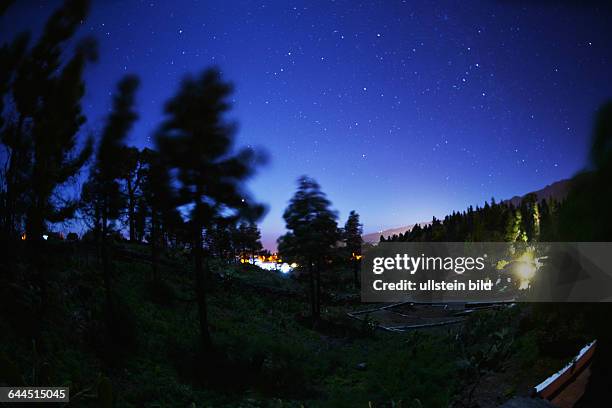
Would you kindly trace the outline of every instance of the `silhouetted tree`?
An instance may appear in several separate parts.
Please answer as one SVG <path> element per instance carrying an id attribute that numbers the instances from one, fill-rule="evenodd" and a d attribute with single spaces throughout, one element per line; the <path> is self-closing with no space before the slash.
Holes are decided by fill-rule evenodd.
<path id="1" fill-rule="evenodd" d="M 172 248 L 178 249 L 182 249 L 191 242 L 191 236 L 188 231 L 187 224 L 183 218 L 181 211 L 177 208 L 173 207 L 165 214 L 162 225 L 162 229 L 164 238 L 163 244 L 167 242 Z"/>
<path id="2" fill-rule="evenodd" d="M 123 187 L 127 200 L 127 212 L 129 237 L 130 241 L 136 241 L 135 213 L 142 180 L 145 163 L 143 156 L 147 152 L 139 151 L 136 147 L 130 146 L 124 146 L 117 160 L 117 165 L 121 167 L 121 174 L 120 178 L 123 183 Z"/>
<path id="3" fill-rule="evenodd" d="M 612 217 L 609 216 L 612 199 L 612 187 L 610 182 L 612 174 L 612 101 L 609 101 L 600 108 L 596 115 L 590 154 L 590 167 L 574 177 L 571 189 L 566 200 L 560 208 L 560 234 L 562 239 L 572 241 L 609 241 L 612 234 Z"/>
<path id="4" fill-rule="evenodd" d="M 145 238 L 147 228 L 147 224 L 149 215 L 149 207 L 144 196 L 139 196 L 137 199 L 135 212 L 134 217 L 135 238 L 139 242 L 143 241 Z"/>
<path id="5" fill-rule="evenodd" d="M 354 284 L 356 288 L 359 286 L 359 280 L 358 276 L 359 270 L 361 251 L 361 247 L 363 243 L 362 235 L 363 233 L 363 227 L 360 222 L 359 215 L 353 209 L 350 213 L 344 227 L 344 240 L 347 249 L 351 257 L 351 262 L 353 267 L 354 277 Z"/>
<path id="6" fill-rule="evenodd" d="M 542 231 L 546 231 L 546 239 L 554 239 L 556 232 L 558 205 L 553 203 L 549 204 L 545 201 L 537 202 L 534 195 L 528 195 L 519 209 L 515 208 L 509 203 L 498 203 L 492 200 L 490 204 L 486 202 L 482 208 L 469 206 L 464 212 L 454 212 L 446 217 L 441 221 L 434 217 L 431 223 L 422 227 L 417 224 L 408 231 L 388 237 L 382 237 L 381 241 L 402 242 L 442 241 L 459 242 L 469 241 L 482 242 L 498 242 L 505 241 L 514 242 L 518 241 L 539 240 Z M 547 206 L 544 213 L 540 214 L 545 205 Z"/>
<path id="7" fill-rule="evenodd" d="M 283 258 L 295 260 L 308 271 L 310 282 L 311 315 L 316 322 L 320 317 L 320 275 L 323 262 L 335 247 L 340 237 L 336 221 L 337 217 L 336 213 L 330 209 L 331 204 L 316 181 L 306 176 L 298 178 L 298 188 L 283 215 L 288 232 L 278 239 L 278 248 Z"/>
<path id="8" fill-rule="evenodd" d="M 241 240 L 241 235 L 233 220 L 228 220 L 223 218 L 214 221 L 211 226 L 206 230 L 206 241 L 205 245 L 209 250 L 211 254 L 227 262 L 236 262 L 236 253 L 240 250 Z"/>
<path id="9" fill-rule="evenodd" d="M 589 167 L 573 178 L 571 188 L 566 199 L 560 206 L 558 218 L 559 234 L 562 241 L 608 242 L 612 241 L 612 216 L 610 212 L 610 204 L 612 200 L 612 133 L 612 101 L 608 101 L 597 111 L 593 132 Z M 597 354 L 591 366 L 591 375 L 584 394 L 575 407 L 579 408 L 598 406 L 608 398 L 612 373 L 612 327 L 609 323 L 612 310 L 610 303 L 603 302 L 583 305 L 586 324 L 598 342 L 597 347 Z M 570 313 L 579 305 L 562 305 L 554 305 L 559 308 L 568 307 L 566 312 Z"/>
<path id="10" fill-rule="evenodd" d="M 151 250 L 152 268 L 152 274 L 154 280 L 158 279 L 158 271 L 159 261 L 163 238 L 162 227 L 167 221 L 174 207 L 175 202 L 170 183 L 170 178 L 167 167 L 158 153 L 147 148 L 141 155 L 140 161 L 148 163 L 145 165 L 141 163 L 141 176 L 143 180 L 143 199 L 142 206 L 146 205 L 150 218 L 150 237 L 149 241 Z M 142 170 L 144 166 L 147 170 Z"/>
<path id="11" fill-rule="evenodd" d="M 71 217 L 76 207 L 77 201 L 62 197 L 60 187 L 77 175 L 91 153 L 91 140 L 87 141 L 82 149 L 77 148 L 79 132 L 86 119 L 82 113 L 81 102 L 85 89 L 83 74 L 85 66 L 96 58 L 96 44 L 88 38 L 77 43 L 70 58 L 63 60 L 65 45 L 73 36 L 87 14 L 89 2 L 82 0 L 68 0 L 49 18 L 38 41 L 26 51 L 25 37 L 19 37 L 9 54 L 17 58 L 3 61 L 12 73 L 7 77 L 2 78 L 3 99 L 7 104 L 2 113 L 5 122 L 2 132 L 2 141 L 10 154 L 5 177 L 4 223 L 8 230 L 14 231 L 17 224 L 20 229 L 24 218 L 28 249 L 35 282 L 40 294 L 39 318 L 45 309 L 47 286 L 43 257 L 44 241 L 42 236 L 49 223 L 58 222 Z"/>
<path id="12" fill-rule="evenodd" d="M 552 198 L 542 200 L 540 206 L 541 210 L 540 219 L 541 230 L 540 235 L 540 239 L 544 242 L 554 241 L 559 239 L 558 226 L 558 213 L 559 203 Z"/>
<path id="13" fill-rule="evenodd" d="M 95 165 L 91 178 L 91 183 L 84 192 L 97 207 L 95 211 L 99 217 L 100 238 L 103 276 L 107 311 L 108 327 L 111 334 L 114 324 L 115 314 L 112 297 L 111 267 L 110 262 L 109 243 L 112 227 L 111 223 L 119 217 L 121 209 L 124 208 L 124 201 L 120 189 L 119 180 L 122 175 L 122 168 L 117 164 L 117 160 L 124 148 L 124 142 L 127 135 L 138 115 L 133 109 L 134 101 L 134 95 L 139 83 L 138 79 L 134 76 L 126 76 L 118 83 L 117 92 L 114 97 L 112 110 L 106 121 L 98 148 Z"/>
<path id="14" fill-rule="evenodd" d="M 166 103 L 165 110 L 166 118 L 160 126 L 156 140 L 159 150 L 170 167 L 177 170 L 176 182 L 179 187 L 179 203 L 191 207 L 191 221 L 193 228 L 193 246 L 195 288 L 198 305 L 202 346 L 206 350 L 212 346 L 208 329 L 206 297 L 206 282 L 207 268 L 206 255 L 203 250 L 203 230 L 209 228 L 215 219 L 229 213 L 234 213 L 255 209 L 249 214 L 255 217 L 261 214 L 262 210 L 251 204 L 240 184 L 252 174 L 261 157 L 251 149 L 243 149 L 236 153 L 232 152 L 235 128 L 234 124 L 225 120 L 224 115 L 230 108 L 229 97 L 232 89 L 230 85 L 222 81 L 218 70 L 205 70 L 199 77 L 189 77 L 184 80 L 177 94 Z"/>
<path id="15" fill-rule="evenodd" d="M 81 43 L 77 48 L 73 57 L 65 65 L 60 62 L 62 44 L 70 38 L 85 17 L 88 7 L 88 1 L 68 1 L 50 19 L 39 42 L 34 47 L 18 71 L 14 86 L 14 94 L 17 111 L 31 120 L 26 126 L 23 122 L 24 118 L 19 119 L 28 130 L 26 136 L 31 144 L 31 165 L 26 215 L 26 231 L 28 239 L 32 242 L 40 241 L 46 222 L 57 222 L 71 216 L 76 207 L 76 202 L 59 202 L 52 196 L 56 189 L 77 173 L 91 154 L 90 142 L 80 152 L 75 153 L 78 132 L 86 119 L 81 110 L 81 99 L 84 94 L 85 88 L 82 76 L 86 63 L 96 58 L 95 45 L 92 41 Z"/>
<path id="16" fill-rule="evenodd" d="M 241 222 L 236 231 L 235 236 L 236 245 L 241 253 L 241 256 L 249 257 L 252 260 L 258 252 L 263 248 L 260 240 L 261 238 L 261 234 L 257 226 L 254 222 Z"/>
<path id="17" fill-rule="evenodd" d="M 540 231 L 540 215 L 538 199 L 536 193 L 529 193 L 523 197 L 519 210 L 520 210 L 522 217 L 522 223 L 521 230 L 524 231 L 529 241 L 535 241 L 539 239 Z"/>
<path id="18" fill-rule="evenodd" d="M 6 161 L 2 168 L 2 183 L 0 192 L 1 206 L 1 216 L 0 220 L 3 237 L 11 239 L 17 238 L 18 224 L 22 224 L 17 213 L 18 208 L 23 207 L 23 203 L 18 203 L 18 198 L 23 196 L 25 189 L 26 171 L 29 166 L 29 159 L 27 139 L 23 136 L 19 124 L 21 116 L 15 120 L 9 116 L 5 108 L 5 99 L 10 99 L 13 81 L 17 67 L 22 62 L 28 42 L 28 35 L 22 34 L 12 42 L 3 44 L 0 48 L 0 140 L 6 149 Z"/>
<path id="19" fill-rule="evenodd" d="M 90 179 L 82 185 L 79 206 L 79 211 L 82 217 L 89 229 L 93 234 L 94 241 L 99 246 L 101 241 L 102 219 L 102 198 L 99 192 L 99 186 L 96 179 Z"/>
<path id="20" fill-rule="evenodd" d="M 507 242 L 515 242 L 520 240 L 521 234 L 521 226 L 522 216 L 519 210 L 510 211 L 507 216 L 506 223 L 505 238 L 503 239 Z"/>

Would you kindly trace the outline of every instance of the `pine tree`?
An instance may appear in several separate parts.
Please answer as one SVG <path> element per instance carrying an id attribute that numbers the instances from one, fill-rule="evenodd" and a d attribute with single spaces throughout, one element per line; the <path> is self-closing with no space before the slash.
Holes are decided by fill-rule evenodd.
<path id="1" fill-rule="evenodd" d="M 80 152 L 76 152 L 77 138 L 80 129 L 86 119 L 81 110 L 81 99 L 86 91 L 82 76 L 86 64 L 97 57 L 95 42 L 85 41 L 78 45 L 74 54 L 65 64 L 61 64 L 62 47 L 73 35 L 88 11 L 88 1 L 68 1 L 48 21 L 40 40 L 32 49 L 18 70 L 13 87 L 15 105 L 19 114 L 19 130 L 30 144 L 31 165 L 28 182 L 29 192 L 26 199 L 26 233 L 29 241 L 37 247 L 48 222 L 58 222 L 71 216 L 76 208 L 76 202 L 67 202 L 64 206 L 52 197 L 57 188 L 66 182 L 79 171 L 91 154 L 91 142 L 87 143 Z M 25 125 L 27 119 L 29 124 Z"/>
<path id="2" fill-rule="evenodd" d="M 150 149 L 146 149 L 139 153 L 140 169 L 139 184 L 142 184 L 142 196 L 141 207 L 150 216 L 150 236 L 149 241 L 151 253 L 152 265 L 152 277 L 154 281 L 158 279 L 159 260 L 163 245 L 162 244 L 163 239 L 162 226 L 167 224 L 173 210 L 176 199 L 173 194 L 171 187 L 170 175 L 166 166 L 159 153 Z M 134 213 L 134 239 L 136 239 L 136 229 L 135 210 Z"/>
<path id="3" fill-rule="evenodd" d="M 112 230 L 112 224 L 119 216 L 121 211 L 124 207 L 124 201 L 120 189 L 119 180 L 123 171 L 116 161 L 123 150 L 125 138 L 138 116 L 133 109 L 135 93 L 140 81 L 134 76 L 126 76 L 118 83 L 117 92 L 114 97 L 112 110 L 106 121 L 98 148 L 95 165 L 91 179 L 93 183 L 91 193 L 99 214 L 100 230 L 100 239 L 104 286 L 107 311 L 107 324 L 110 334 L 113 334 L 115 312 L 112 294 L 111 269 L 109 248 L 110 234 Z"/>
<path id="4" fill-rule="evenodd" d="M 25 223 L 26 239 L 34 276 L 34 285 L 40 294 L 39 317 L 44 312 L 47 294 L 47 279 L 43 259 L 44 244 L 43 235 L 49 224 L 62 221 L 72 216 L 77 204 L 76 200 L 68 199 L 61 194 L 61 187 L 77 175 L 91 154 L 92 144 L 90 139 L 78 150 L 78 136 L 86 119 L 82 112 L 81 101 L 85 91 L 83 73 L 86 65 L 96 59 L 96 44 L 88 38 L 77 43 L 70 58 L 63 60 L 65 45 L 71 40 L 87 14 L 90 2 L 83 0 L 68 0 L 48 20 L 38 41 L 29 49 L 24 36 L 19 37 L 9 53 L 13 58 L 2 62 L 1 84 L 3 101 L 8 103 L 3 112 L 2 142 L 10 153 L 10 157 L 5 175 L 5 189 L 3 211 L 3 222 L 11 235 Z"/>
<path id="5" fill-rule="evenodd" d="M 357 289 L 359 286 L 359 280 L 358 276 L 361 254 L 361 247 L 363 243 L 362 235 L 363 233 L 363 227 L 360 222 L 359 215 L 353 209 L 350 213 L 344 227 L 344 240 L 348 251 L 351 255 L 351 262 L 353 267 L 354 279 L 354 284 Z"/>
<path id="6" fill-rule="evenodd" d="M 205 246 L 209 249 L 210 254 L 229 263 L 236 263 L 236 255 L 242 252 L 243 246 L 243 235 L 238 227 L 237 228 L 233 220 L 229 220 L 225 218 L 221 218 L 211 223 L 211 227 L 207 229 Z"/>
<path id="7" fill-rule="evenodd" d="M 239 227 L 245 232 L 243 233 L 244 239 L 244 249 L 252 261 L 256 255 L 263 247 L 261 241 L 261 234 L 257 226 L 254 222 L 242 222 Z"/>
<path id="8" fill-rule="evenodd" d="M 340 237 L 336 221 L 337 217 L 336 213 L 330 209 L 331 204 L 316 181 L 306 176 L 302 176 L 298 181 L 298 188 L 283 215 L 288 232 L 278 239 L 278 248 L 283 258 L 295 260 L 308 271 L 310 282 L 311 313 L 314 321 L 320 319 L 320 275 L 323 262 L 335 247 L 337 242 Z"/>
<path id="9" fill-rule="evenodd" d="M 521 225 L 522 217 L 520 212 L 517 208 L 517 210 L 510 209 L 507 214 L 506 225 L 504 240 L 507 242 L 515 242 L 519 240 L 521 233 Z"/>
<path id="10" fill-rule="evenodd" d="M 18 120 L 12 120 L 5 110 L 5 100 L 11 96 L 12 81 L 17 68 L 23 59 L 29 39 L 29 35 L 21 34 L 13 42 L 3 44 L 0 49 L 0 140 L 6 150 L 7 158 L 5 169 L 2 173 L 2 188 L 0 192 L 1 204 L 0 226 L 4 235 L 9 241 L 17 238 L 18 227 L 21 222 L 17 209 L 23 207 L 19 201 L 25 191 L 24 172 L 27 168 L 29 159 L 27 138 L 22 135 L 21 126 L 17 124 L 22 120 L 20 115 Z"/>
<path id="11" fill-rule="evenodd" d="M 528 193 L 521 201 L 520 209 L 522 217 L 522 228 L 521 228 L 528 240 L 533 241 L 537 240 L 539 238 L 540 230 L 540 220 L 538 199 L 536 193 Z"/>
<path id="12" fill-rule="evenodd" d="M 143 151 L 139 151 L 136 147 L 129 146 L 123 146 L 120 153 L 117 165 L 121 168 L 120 176 L 123 186 L 124 194 L 127 200 L 127 209 L 129 237 L 130 241 L 136 241 L 135 213 L 143 177 L 143 173 L 145 165 L 144 157 L 147 153 Z"/>
<path id="13" fill-rule="evenodd" d="M 253 174 L 256 167 L 261 161 L 261 156 L 251 149 L 245 149 L 233 153 L 234 124 L 225 120 L 225 114 L 230 108 L 229 98 L 232 90 L 231 86 L 221 80 L 219 72 L 215 70 L 207 70 L 197 77 L 189 77 L 184 80 L 177 94 L 166 103 L 165 110 L 166 118 L 159 128 L 156 140 L 160 152 L 171 169 L 178 171 L 176 183 L 179 187 L 179 203 L 191 207 L 190 219 L 193 230 L 193 247 L 195 289 L 199 314 L 201 339 L 204 350 L 210 350 L 212 345 L 208 329 L 206 295 L 207 260 L 203 248 L 203 231 L 211 227 L 215 219 L 230 212 L 246 214 L 254 219 L 262 214 L 262 207 L 253 205 L 242 187 L 243 181 Z"/>
<path id="14" fill-rule="evenodd" d="M 557 219 L 558 221 L 559 240 L 571 242 L 609 242 L 612 238 L 612 216 L 610 210 L 612 199 L 612 131 L 612 100 L 605 103 L 598 111 L 595 118 L 590 155 L 590 161 L 588 169 L 574 176 L 568 196 L 559 206 Z M 600 302 L 600 303 L 585 304 L 580 316 L 584 316 L 583 322 L 597 340 L 597 357 L 591 366 L 591 375 L 584 394 L 575 407 L 588 407 L 600 405 L 610 393 L 610 382 L 612 354 L 612 325 L 610 325 L 610 317 L 612 310 L 610 303 Z M 571 304 L 571 310 L 576 309 L 575 304 Z"/>

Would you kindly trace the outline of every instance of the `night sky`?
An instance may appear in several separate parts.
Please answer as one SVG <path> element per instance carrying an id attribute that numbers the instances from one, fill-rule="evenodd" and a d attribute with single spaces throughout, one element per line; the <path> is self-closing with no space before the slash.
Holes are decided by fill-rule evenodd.
<path id="1" fill-rule="evenodd" d="M 95 2 L 78 35 L 94 35 L 100 41 L 100 61 L 87 70 L 88 89 L 84 104 L 88 119 L 85 131 L 100 130 L 116 81 L 126 73 L 137 73 L 143 82 L 138 96 L 139 121 L 131 134 L 131 143 L 140 147 L 152 146 L 150 136 L 160 120 L 164 101 L 174 93 L 182 76 L 215 64 L 235 86 L 235 106 L 230 116 L 239 122 L 238 144 L 264 147 L 272 159 L 249 184 L 255 196 L 270 207 L 261 227 L 268 247 L 283 230 L 282 212 L 295 189 L 295 179 L 304 173 L 317 179 L 339 212 L 341 225 L 352 208 L 361 214 L 367 232 L 414 223 L 484 202 L 493 196 L 502 199 L 531 191 L 572 175 L 586 164 L 591 124 L 595 109 L 612 95 L 610 11 L 594 2 L 519 1 L 290 1 L 266 2 L 244 1 L 106 1 Z M 58 2 L 19 1 L 0 21 L 0 37 L 3 41 L 25 28 L 39 29 Z"/>

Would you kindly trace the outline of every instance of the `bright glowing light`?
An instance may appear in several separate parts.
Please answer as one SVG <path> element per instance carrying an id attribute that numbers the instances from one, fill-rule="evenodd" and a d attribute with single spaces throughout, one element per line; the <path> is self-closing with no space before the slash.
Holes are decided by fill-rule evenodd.
<path id="1" fill-rule="evenodd" d="M 521 262 L 517 264 L 516 269 L 515 269 L 519 277 L 522 279 L 530 280 L 535 274 L 535 264 L 531 263 Z"/>
<path id="2" fill-rule="evenodd" d="M 536 271 L 538 267 L 535 257 L 532 251 L 526 251 L 517 259 L 514 268 L 514 272 L 518 277 L 520 281 L 519 289 L 523 290 L 529 288 L 530 282 L 535 275 Z"/>
<path id="3" fill-rule="evenodd" d="M 279 271 L 284 274 L 287 274 L 293 270 L 298 265 L 294 263 L 290 265 L 286 263 L 278 262 L 262 261 L 256 258 L 253 264 L 265 270 L 272 271 Z M 249 262 L 251 261 L 246 261 Z"/>
<path id="4" fill-rule="evenodd" d="M 42 239 L 47 240 L 48 239 L 48 235 L 45 234 L 41 236 L 44 238 Z"/>
<path id="5" fill-rule="evenodd" d="M 516 260 L 519 262 L 523 262 L 534 263 L 535 261 L 535 257 L 532 251 L 531 250 L 527 250 Z"/>

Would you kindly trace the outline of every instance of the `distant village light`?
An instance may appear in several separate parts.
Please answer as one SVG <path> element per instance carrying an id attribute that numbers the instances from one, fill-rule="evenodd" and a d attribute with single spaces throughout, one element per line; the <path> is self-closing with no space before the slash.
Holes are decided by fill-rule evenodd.
<path id="1" fill-rule="evenodd" d="M 266 270 L 279 271 L 284 274 L 288 274 L 290 272 L 298 266 L 296 262 L 289 264 L 285 262 L 275 253 L 269 256 L 259 255 L 252 258 L 240 256 L 239 261 L 240 263 L 245 264 L 249 263 L 259 267 Z"/>

